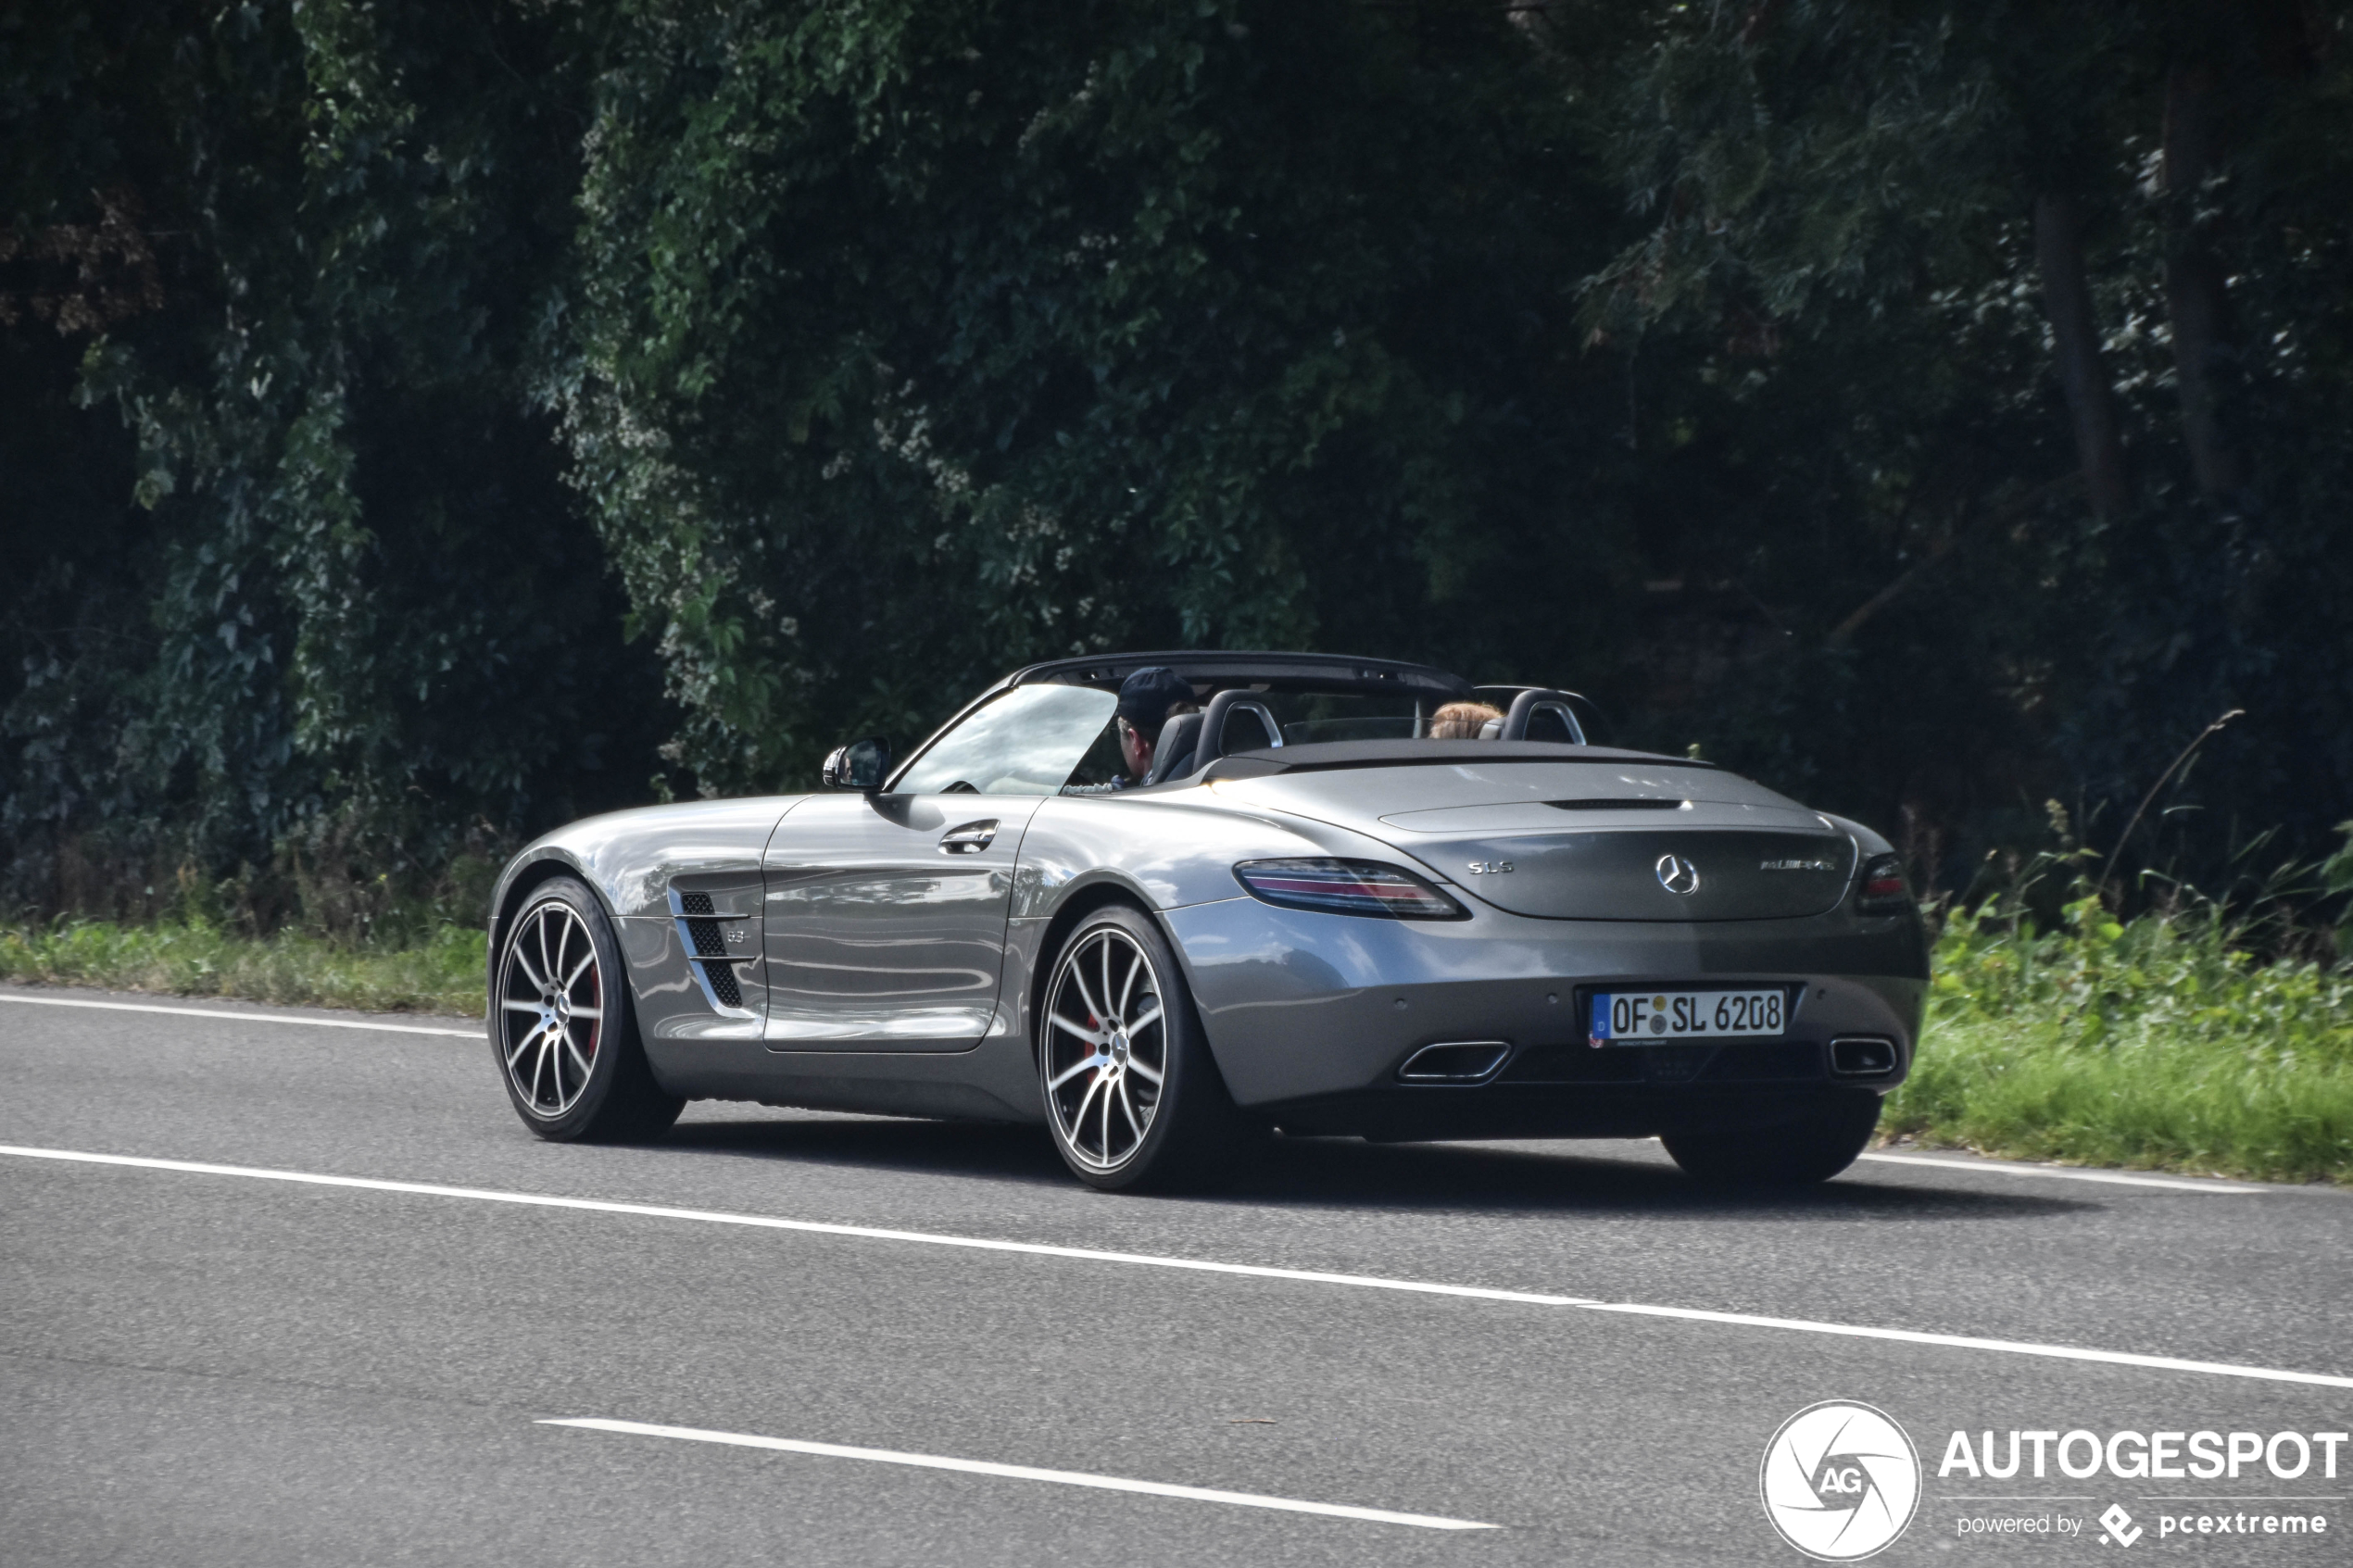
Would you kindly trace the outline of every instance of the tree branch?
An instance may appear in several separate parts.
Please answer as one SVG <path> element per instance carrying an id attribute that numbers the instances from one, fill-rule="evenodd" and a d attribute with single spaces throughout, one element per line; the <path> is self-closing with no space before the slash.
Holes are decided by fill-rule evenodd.
<path id="1" fill-rule="evenodd" d="M 1926 554 L 1871 596 L 1830 632 L 1823 643 L 1828 648 L 1845 646 L 1865 623 L 1909 588 L 1957 546 L 1989 529 L 2005 524 L 2053 495 L 2079 482 L 2079 474 L 2066 474 L 2035 486 L 2007 503 L 1930 546 Z"/>

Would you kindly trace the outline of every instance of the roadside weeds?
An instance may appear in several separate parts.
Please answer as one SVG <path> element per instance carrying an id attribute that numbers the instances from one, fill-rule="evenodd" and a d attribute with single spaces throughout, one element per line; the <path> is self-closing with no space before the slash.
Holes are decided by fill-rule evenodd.
<path id="1" fill-rule="evenodd" d="M 445 923 L 413 944 L 393 947 L 342 943 L 288 932 L 259 938 L 233 935 L 201 921 L 128 925 L 108 922 L 70 922 L 0 930 L 0 979 L 20 984 L 56 985 L 350 1009 L 374 1012 L 425 1012 L 478 1018 L 482 1015 L 485 944 L 484 933 Z"/>

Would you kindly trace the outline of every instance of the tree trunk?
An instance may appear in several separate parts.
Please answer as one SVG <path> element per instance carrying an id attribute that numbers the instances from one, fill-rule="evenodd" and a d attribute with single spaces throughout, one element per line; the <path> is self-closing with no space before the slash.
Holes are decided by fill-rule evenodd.
<path id="1" fill-rule="evenodd" d="M 2077 450 L 2088 499 L 2095 515 L 2105 520 L 2120 514 L 2127 506 L 2128 491 L 2112 389 L 2103 368 L 2083 258 L 2080 215 L 2073 195 L 2053 191 L 2038 196 L 2035 208 L 2036 249 L 2047 315 L 2053 328 L 2056 362 L 2070 410 Z"/>
<path id="2" fill-rule="evenodd" d="M 2213 168 L 2211 116 L 2212 70 L 2204 66 L 2174 66 L 2168 75 L 2163 132 L 2162 187 L 2168 242 L 2164 282 L 2185 438 L 2197 486 L 2208 503 L 2223 503 L 2240 484 L 2238 460 L 2224 434 L 2220 416 L 2220 384 L 2233 355 L 2228 328 L 2225 275 L 2196 214 L 2201 187 Z"/>

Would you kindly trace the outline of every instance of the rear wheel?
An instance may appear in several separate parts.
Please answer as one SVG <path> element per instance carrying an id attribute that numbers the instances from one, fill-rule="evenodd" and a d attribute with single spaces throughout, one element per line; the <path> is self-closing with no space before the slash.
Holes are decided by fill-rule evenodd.
<path id="1" fill-rule="evenodd" d="M 511 1103 L 535 1134 L 559 1141 L 657 1136 L 675 1121 L 685 1101 L 660 1089 L 645 1059 L 611 924 L 589 888 L 575 879 L 561 876 L 541 884 L 507 929 L 497 961 L 490 1034 Z"/>
<path id="2" fill-rule="evenodd" d="M 1693 1178 L 1712 1185 L 1730 1187 L 1786 1187 L 1820 1184 L 1845 1170 L 1869 1143 L 1881 1114 L 1881 1098 L 1865 1090 L 1830 1098 L 1799 1117 L 1755 1127 L 1679 1132 L 1663 1135 L 1661 1141 L 1680 1167 Z"/>
<path id="3" fill-rule="evenodd" d="M 1161 1187 L 1201 1179 L 1239 1136 L 1239 1119 L 1215 1067 L 1172 949 L 1150 919 L 1124 906 L 1109 906 L 1084 919 L 1066 940 L 1046 991 L 1038 1056 L 1043 1094 L 1056 1147 L 1075 1175 L 1105 1191 Z"/>

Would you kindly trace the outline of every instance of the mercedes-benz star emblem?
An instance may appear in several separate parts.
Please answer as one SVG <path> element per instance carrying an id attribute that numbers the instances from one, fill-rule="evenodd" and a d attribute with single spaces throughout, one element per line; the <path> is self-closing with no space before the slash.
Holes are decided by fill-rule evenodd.
<path id="1" fill-rule="evenodd" d="M 1661 856 L 1655 865 L 1655 873 L 1661 885 L 1672 893 L 1687 896 L 1696 892 L 1701 881 L 1699 871 L 1692 861 L 1671 854 Z"/>

